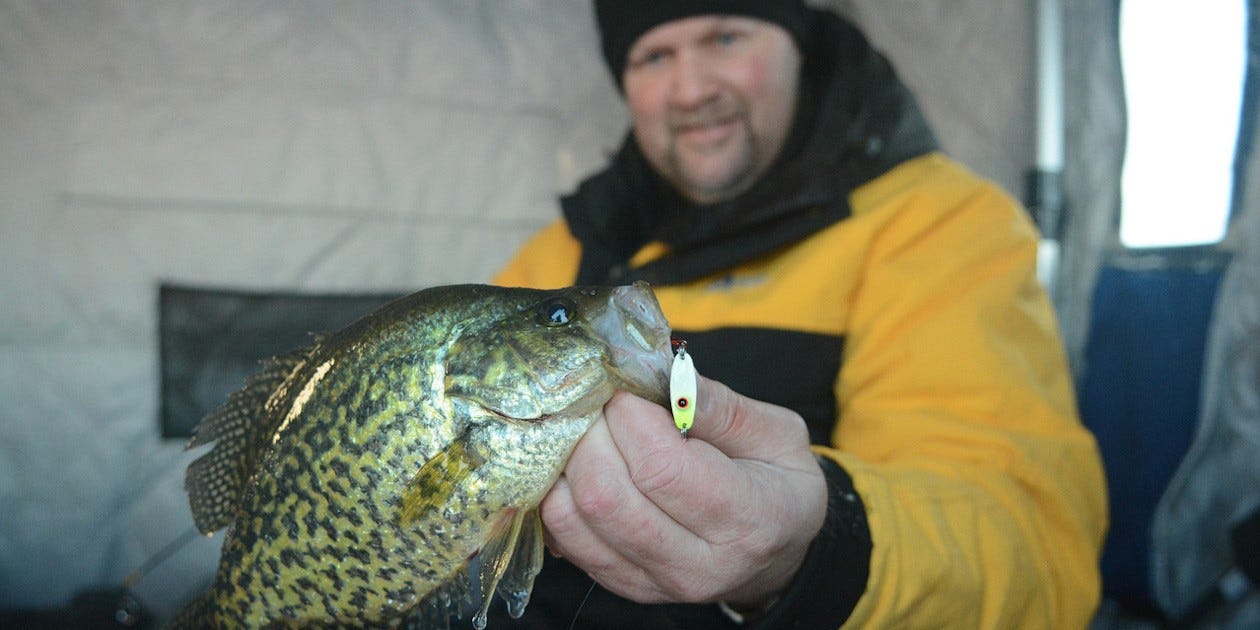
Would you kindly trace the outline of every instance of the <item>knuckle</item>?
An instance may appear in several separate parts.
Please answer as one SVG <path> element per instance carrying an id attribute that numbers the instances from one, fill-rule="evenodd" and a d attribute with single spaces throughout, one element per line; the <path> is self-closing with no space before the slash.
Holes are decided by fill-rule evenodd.
<path id="1" fill-rule="evenodd" d="M 762 532 L 753 532 L 760 535 L 752 535 L 741 538 L 736 545 L 737 551 L 734 555 L 741 556 L 753 563 L 762 563 L 782 551 L 776 541 Z"/>
<path id="2" fill-rule="evenodd" d="M 584 568 L 591 577 L 597 581 L 604 583 L 620 580 L 620 565 L 612 559 L 602 558 L 597 560 L 586 561 Z"/>
<path id="3" fill-rule="evenodd" d="M 573 491 L 574 508 L 582 517 L 589 521 L 599 523 L 607 522 L 614 519 L 624 501 L 622 488 L 614 482 L 604 479 L 596 479 L 575 486 Z"/>
<path id="4" fill-rule="evenodd" d="M 649 496 L 660 493 L 668 493 L 671 489 L 676 487 L 687 478 L 686 464 L 684 459 L 672 458 L 663 453 L 653 453 L 644 457 L 631 466 L 630 471 L 631 481 L 642 493 Z"/>
<path id="5" fill-rule="evenodd" d="M 719 440 L 726 440 L 733 436 L 742 435 L 747 429 L 749 412 L 748 405 L 748 399 L 738 395 L 730 395 L 729 400 L 729 412 L 727 416 L 727 422 L 719 425 Z"/>
<path id="6" fill-rule="evenodd" d="M 673 600 L 685 603 L 698 603 L 707 601 L 714 598 L 716 594 L 708 582 L 690 573 L 683 575 L 670 574 L 663 578 L 660 588 Z"/>
<path id="7" fill-rule="evenodd" d="M 729 558 L 737 558 L 744 562 L 758 562 L 771 556 L 776 551 L 775 546 L 769 534 L 752 522 L 745 521 L 735 524 L 728 530 L 726 539 L 719 544 L 725 551 L 725 556 Z"/>
<path id="8" fill-rule="evenodd" d="M 802 416 L 793 411 L 786 421 L 785 434 L 792 442 L 807 445 L 811 442 L 807 424 Z"/>
<path id="9" fill-rule="evenodd" d="M 539 508 L 541 517 L 548 530 L 554 534 L 562 535 L 577 529 L 578 514 L 566 505 L 555 501 L 544 501 Z"/>

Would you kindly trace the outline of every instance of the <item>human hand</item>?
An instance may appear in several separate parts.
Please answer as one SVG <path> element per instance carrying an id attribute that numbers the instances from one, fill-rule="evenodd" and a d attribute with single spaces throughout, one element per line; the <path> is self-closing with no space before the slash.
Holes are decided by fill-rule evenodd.
<path id="1" fill-rule="evenodd" d="M 785 589 L 803 562 L 805 553 L 824 521 L 827 503 L 824 475 L 809 448 L 808 432 L 801 417 L 791 410 L 741 396 L 720 383 L 700 377 L 696 422 L 684 441 L 665 408 L 621 391 L 604 408 L 606 420 L 596 423 L 576 447 L 562 477 L 544 500 L 541 510 L 550 549 L 573 562 L 609 590 L 641 603 L 719 601 L 754 607 L 766 603 Z"/>

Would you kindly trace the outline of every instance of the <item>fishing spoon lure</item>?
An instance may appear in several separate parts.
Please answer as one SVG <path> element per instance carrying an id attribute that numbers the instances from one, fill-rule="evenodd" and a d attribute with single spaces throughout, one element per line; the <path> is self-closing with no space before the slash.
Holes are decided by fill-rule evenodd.
<path id="1" fill-rule="evenodd" d="M 680 431 L 682 436 L 685 440 L 694 420 L 697 391 L 697 379 L 695 367 L 691 357 L 686 350 L 686 341 L 674 338 L 671 342 L 674 354 L 670 377 L 670 387 L 671 409 L 675 425 Z"/>

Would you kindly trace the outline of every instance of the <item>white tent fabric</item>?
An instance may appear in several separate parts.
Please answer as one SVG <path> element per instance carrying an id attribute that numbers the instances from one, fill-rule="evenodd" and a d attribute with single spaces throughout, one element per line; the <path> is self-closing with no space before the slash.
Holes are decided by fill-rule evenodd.
<path id="1" fill-rule="evenodd" d="M 1061 280 L 1053 295 L 1073 368 L 1079 374 L 1083 369 L 1083 357 L 1091 313 L 1093 290 L 1106 253 L 1116 247 L 1116 230 L 1120 208 L 1119 184 L 1124 155 L 1126 119 L 1118 41 L 1118 1 L 1070 0 L 1064 4 L 1065 91 L 1065 157 L 1063 179 L 1065 201 L 1062 267 L 1059 271 Z"/>
<path id="2" fill-rule="evenodd" d="M 182 488 L 183 444 L 157 437 L 157 289 L 159 283 L 307 291 L 412 290 L 426 285 L 487 279 L 525 236 L 555 215 L 555 193 L 574 184 L 580 167 L 599 161 L 624 123 L 619 103 L 597 55 L 586 2 L 564 1 L 264 3 L 186 1 L 176 2 L 0 3 L 0 264 L 0 436 L 0 607 L 60 606 L 80 588 L 115 584 L 190 525 Z M 214 567 L 215 539 L 182 552 L 136 586 L 143 602 L 166 612 L 202 585 Z"/>
<path id="3" fill-rule="evenodd" d="M 840 0 L 831 4 L 843 15 L 849 16 L 888 57 L 918 98 L 944 150 L 1022 199 L 1025 194 L 1025 174 L 1034 162 L 1036 136 L 1034 90 L 1034 13 L 1031 3 L 982 0 L 925 1 L 921 0 Z"/>
<path id="4" fill-rule="evenodd" d="M 1230 528 L 1260 507 L 1260 286 L 1260 187 L 1253 185 L 1245 192 L 1229 237 L 1236 254 L 1227 269 L 1220 288 L 1206 353 L 1199 422 L 1193 443 L 1159 505 L 1152 526 L 1152 583 L 1162 609 L 1174 616 L 1182 616 L 1216 586 L 1235 564 L 1229 537 Z M 1248 596 L 1221 606 L 1214 616 L 1204 620 L 1203 627 L 1244 629 L 1260 627 L 1260 593 L 1253 588 Z M 1260 182 L 1260 155 L 1251 155 L 1246 182 Z"/>
<path id="5" fill-rule="evenodd" d="M 166 280 L 194 286 L 311 291 L 404 291 L 435 284 L 486 280 L 530 232 L 556 216 L 555 197 L 603 161 L 622 139 L 625 112 L 599 58 L 587 0 L 499 0 L 342 2 L 126 1 L 67 3 L 0 1 L 0 270 L 0 549 L 0 608 L 61 606 L 79 589 L 115 584 L 191 526 L 181 478 L 190 456 L 157 433 L 157 287 Z M 917 92 L 946 150 L 1020 196 L 1033 153 L 1032 13 L 1028 4 L 977 0 L 860 0 L 835 3 L 864 26 Z M 183 550 L 135 585 L 143 602 L 165 615 L 203 585 L 214 569 L 217 540 L 203 540 Z"/>

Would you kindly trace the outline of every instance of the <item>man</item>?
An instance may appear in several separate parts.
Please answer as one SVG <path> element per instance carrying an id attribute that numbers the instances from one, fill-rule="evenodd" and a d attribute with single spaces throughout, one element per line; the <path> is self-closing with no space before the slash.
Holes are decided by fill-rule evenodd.
<path id="1" fill-rule="evenodd" d="M 1063 628 L 1086 626 L 1100 594 L 1096 560 L 1105 525 L 1103 477 L 1094 441 L 1079 424 L 1052 312 L 1034 277 L 1036 234 L 1012 199 L 939 153 L 912 96 L 856 30 L 836 16 L 787 0 L 595 0 L 604 54 L 630 109 L 632 131 L 612 163 L 562 200 L 564 219 L 538 233 L 496 279 L 501 284 L 547 287 L 648 280 L 703 375 L 692 439 L 682 440 L 662 407 L 619 393 L 575 451 L 563 477 L 542 505 L 551 558 L 539 578 L 522 626 L 647 627 L 852 627 Z M 499 609 L 491 625 L 514 626 Z M 592 579 L 600 584 L 578 611 Z"/>

